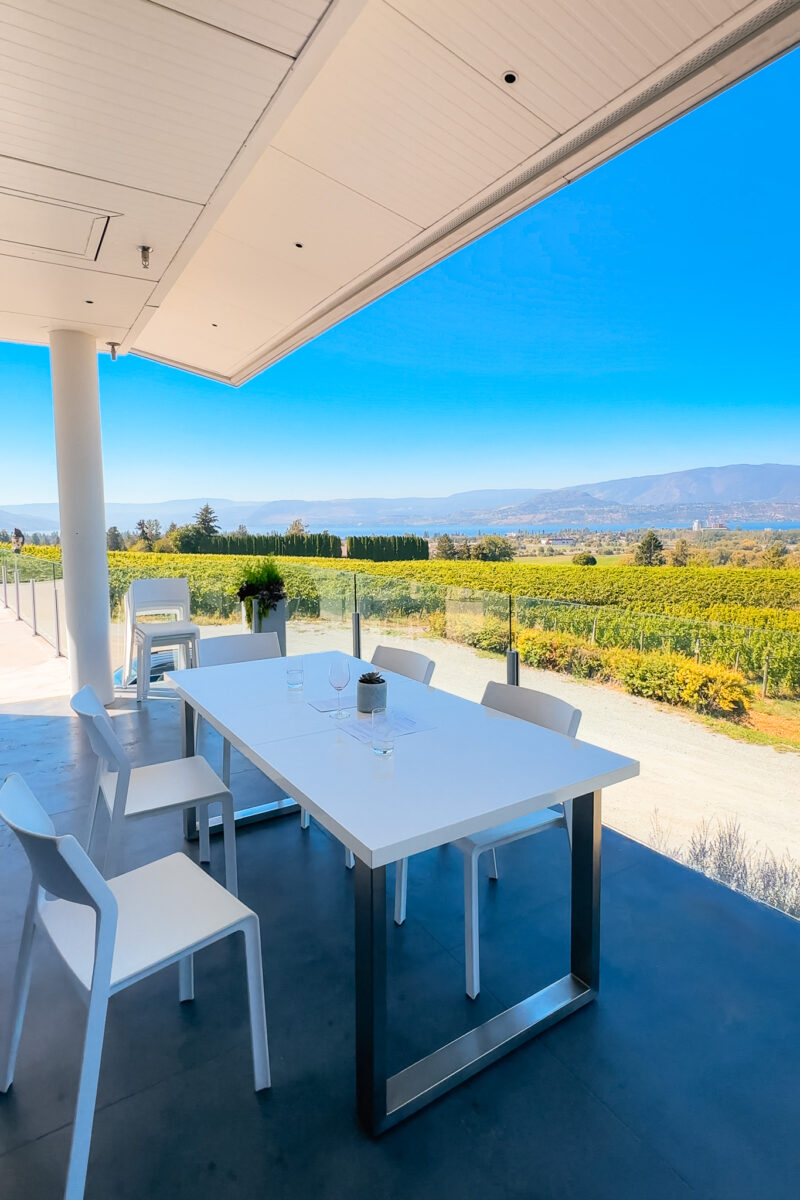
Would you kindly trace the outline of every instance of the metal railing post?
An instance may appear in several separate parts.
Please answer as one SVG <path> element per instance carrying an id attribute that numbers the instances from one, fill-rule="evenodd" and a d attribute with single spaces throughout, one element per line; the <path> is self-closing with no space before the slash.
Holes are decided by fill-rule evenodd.
<path id="1" fill-rule="evenodd" d="M 358 610 L 357 577 L 354 573 L 353 580 L 353 610 L 351 615 L 353 655 L 356 659 L 361 657 L 361 634 L 360 613 Z"/>
<path id="2" fill-rule="evenodd" d="M 4 607 L 8 608 L 7 589 L 7 569 L 4 563 L 2 566 L 2 579 L 3 601 Z"/>
<path id="3" fill-rule="evenodd" d="M 60 624 L 59 599 L 55 576 L 54 574 L 53 582 L 54 592 L 53 596 L 54 604 L 55 638 L 55 644 L 56 656 L 59 657 L 62 655 L 61 645 Z"/>
<path id="4" fill-rule="evenodd" d="M 19 573 L 18 569 L 15 569 L 14 574 L 15 591 L 16 611 L 16 619 L 21 621 L 20 610 L 19 583 Z"/>
<path id="5" fill-rule="evenodd" d="M 251 631 L 254 633 L 259 632 L 259 619 L 260 615 L 259 610 L 259 602 L 255 595 L 252 599 L 252 624 Z"/>
<path id="6" fill-rule="evenodd" d="M 32 630 L 33 636 L 37 636 L 37 624 L 36 603 L 35 582 L 32 578 L 30 581 L 31 601 L 32 625 Z"/>
<path id="7" fill-rule="evenodd" d="M 513 648 L 514 635 L 513 624 L 513 597 L 509 593 L 508 602 L 508 646 L 506 658 L 507 674 L 507 684 L 517 686 L 519 685 L 519 667 L 520 663 L 518 650 Z"/>

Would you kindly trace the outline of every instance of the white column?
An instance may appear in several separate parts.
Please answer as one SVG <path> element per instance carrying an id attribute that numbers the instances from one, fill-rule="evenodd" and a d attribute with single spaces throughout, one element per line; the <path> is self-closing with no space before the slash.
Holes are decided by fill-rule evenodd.
<path id="1" fill-rule="evenodd" d="M 114 696 L 111 666 L 108 564 L 107 560 L 96 338 L 86 333 L 67 329 L 50 332 L 50 351 L 66 619 L 71 687 L 74 692 L 88 683 L 93 687 L 102 703 L 109 704 Z"/>

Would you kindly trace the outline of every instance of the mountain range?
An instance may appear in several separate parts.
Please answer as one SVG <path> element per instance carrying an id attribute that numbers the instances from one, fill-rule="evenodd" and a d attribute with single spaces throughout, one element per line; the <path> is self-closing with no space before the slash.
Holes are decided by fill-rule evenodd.
<path id="1" fill-rule="evenodd" d="M 445 497 L 363 498 L 320 500 L 233 501 L 218 497 L 152 502 L 109 502 L 106 506 L 106 521 L 124 530 L 133 528 L 139 518 L 158 519 L 163 526 L 188 523 L 203 503 L 210 503 L 225 530 L 244 524 L 252 533 L 284 528 L 298 517 L 313 529 L 329 528 L 338 532 L 384 528 L 417 530 L 447 527 L 490 527 L 591 526 L 595 524 L 616 524 L 633 526 L 682 524 L 709 517 L 732 521 L 800 521 L 800 466 L 775 464 L 740 464 L 625 478 L 555 489 L 513 488 L 466 491 Z M 58 528 L 58 505 L 51 502 L 0 507 L 0 527 L 18 526 L 26 533 L 51 531 Z"/>

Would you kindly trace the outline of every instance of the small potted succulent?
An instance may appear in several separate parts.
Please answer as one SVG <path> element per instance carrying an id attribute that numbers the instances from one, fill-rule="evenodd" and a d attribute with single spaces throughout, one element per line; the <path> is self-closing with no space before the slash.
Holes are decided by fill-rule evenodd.
<path id="1" fill-rule="evenodd" d="M 375 710 L 386 708 L 387 685 L 385 679 L 376 671 L 371 671 L 361 675 L 357 684 L 357 711 L 361 713 L 371 713 Z"/>

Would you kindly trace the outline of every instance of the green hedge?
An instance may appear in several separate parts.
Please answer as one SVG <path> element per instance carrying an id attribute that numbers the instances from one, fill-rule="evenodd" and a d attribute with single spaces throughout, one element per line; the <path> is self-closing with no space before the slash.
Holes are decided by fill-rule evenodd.
<path id="1" fill-rule="evenodd" d="M 426 539 L 412 535 L 400 536 L 352 536 L 347 538 L 347 557 L 351 559 L 370 560 L 376 562 L 390 562 L 420 560 L 429 560 L 429 546 Z"/>
<path id="2" fill-rule="evenodd" d="M 342 558 L 342 541 L 336 534 L 324 533 L 251 535 L 218 535 L 201 537 L 198 541 L 196 553 L 209 554 L 261 556 L 271 555 L 303 557 Z"/>

